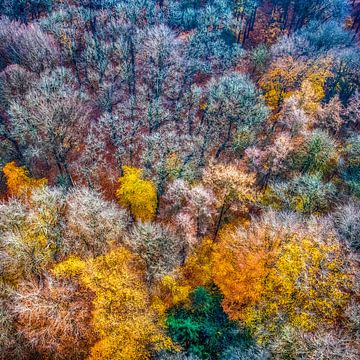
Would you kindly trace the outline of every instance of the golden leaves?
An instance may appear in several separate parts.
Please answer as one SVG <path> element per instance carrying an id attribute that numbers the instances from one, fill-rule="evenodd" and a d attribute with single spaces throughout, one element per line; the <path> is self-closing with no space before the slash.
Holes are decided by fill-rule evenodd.
<path id="1" fill-rule="evenodd" d="M 53 271 L 57 276 L 74 277 L 85 287 L 93 292 L 95 296 L 93 300 L 93 325 L 100 339 L 92 348 L 89 359 L 107 359 L 111 360 L 146 359 L 150 358 L 149 350 L 152 348 L 157 349 L 169 349 L 172 345 L 171 340 L 163 334 L 162 325 L 150 305 L 144 278 L 143 270 L 138 264 L 136 257 L 126 249 L 121 247 L 114 249 L 105 255 L 85 261 L 75 258 L 70 258 L 56 266 Z"/>
<path id="2" fill-rule="evenodd" d="M 157 202 L 156 187 L 152 181 L 142 179 L 143 173 L 141 169 L 125 166 L 123 168 L 124 175 L 118 179 L 119 187 L 116 192 L 116 196 L 117 196 L 121 205 L 129 209 L 132 214 L 136 219 L 144 221 L 151 220 L 155 217 Z"/>

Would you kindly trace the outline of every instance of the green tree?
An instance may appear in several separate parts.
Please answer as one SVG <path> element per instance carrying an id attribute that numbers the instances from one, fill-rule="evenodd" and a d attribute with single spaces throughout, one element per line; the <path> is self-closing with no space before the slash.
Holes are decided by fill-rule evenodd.
<path id="1" fill-rule="evenodd" d="M 189 304 L 182 304 L 171 309 L 168 314 L 166 321 L 169 333 L 172 339 L 183 347 L 189 355 L 195 355 L 203 359 L 219 359 L 223 350 L 230 346 L 241 346 L 245 349 L 252 344 L 252 339 L 246 331 L 240 330 L 237 323 L 228 319 L 221 306 L 222 297 L 217 288 L 213 287 L 208 288 L 200 286 L 192 291 L 189 296 L 190 300 Z"/>

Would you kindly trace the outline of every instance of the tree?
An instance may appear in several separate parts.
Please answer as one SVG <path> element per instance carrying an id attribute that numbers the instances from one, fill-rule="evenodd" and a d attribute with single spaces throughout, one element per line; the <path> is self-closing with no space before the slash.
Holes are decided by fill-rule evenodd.
<path id="1" fill-rule="evenodd" d="M 44 356 L 48 356 L 55 359 L 60 359 L 66 357 L 70 357 L 74 359 L 83 359 L 88 353 L 89 346 L 94 341 L 94 337 L 91 325 L 91 305 L 89 301 L 89 295 L 77 285 L 68 281 L 57 280 L 49 276 L 46 277 L 41 285 L 33 281 L 22 282 L 11 299 L 14 301 L 12 308 L 12 312 L 16 317 L 17 329 L 29 342 L 32 348 Z"/>
<path id="2" fill-rule="evenodd" d="M 35 74 L 23 67 L 19 65 L 14 64 L 12 65 L 8 65 L 0 74 L 0 82 L 1 86 L 0 95 L 0 105 L 3 110 L 7 110 L 9 106 L 14 98 L 19 99 L 23 98 L 29 90 L 34 84 L 36 80 Z"/>
<path id="3" fill-rule="evenodd" d="M 254 24 L 256 19 L 256 15 L 257 9 L 262 2 L 258 0 L 235 0 L 234 3 L 234 7 L 233 11 L 236 19 L 236 24 L 238 29 L 237 42 L 244 44 L 248 37 L 251 30 L 253 30 Z"/>
<path id="4" fill-rule="evenodd" d="M 285 131 L 288 131 L 292 137 L 305 134 L 313 127 L 313 120 L 302 108 L 299 102 L 299 98 L 293 95 L 284 100 L 284 103 L 281 110 L 279 114 L 279 119 L 277 124 L 279 128 Z"/>
<path id="5" fill-rule="evenodd" d="M 224 23 L 228 23 L 231 18 L 231 2 L 218 0 L 212 1 L 206 0 L 200 3 L 193 0 L 177 1 L 177 0 L 169 3 L 169 21 L 172 26 L 186 31 L 208 26 L 218 26 Z"/>
<path id="6" fill-rule="evenodd" d="M 309 22 L 304 28 L 297 32 L 295 36 L 299 36 L 303 42 L 307 42 L 309 47 L 308 51 L 310 55 L 319 54 L 319 53 L 328 51 L 332 49 L 351 47 L 353 40 L 351 32 L 344 28 L 342 23 L 338 22 L 335 20 L 330 20 L 325 22 L 313 21 Z"/>
<path id="7" fill-rule="evenodd" d="M 64 217 L 66 220 L 66 228 L 63 235 L 62 253 L 70 255 L 77 256 L 83 258 L 94 257 L 105 254 L 114 244 L 120 244 L 125 236 L 125 230 L 128 224 L 128 217 L 126 211 L 118 208 L 114 202 L 107 201 L 102 198 L 101 194 L 95 191 L 84 188 L 75 188 L 67 194 L 66 201 L 66 211 Z"/>
<path id="8" fill-rule="evenodd" d="M 350 98 L 348 106 L 343 110 L 343 115 L 345 122 L 345 123 L 348 127 L 357 129 L 360 125 L 360 92 L 357 92 Z"/>
<path id="9" fill-rule="evenodd" d="M 150 290 L 153 284 L 153 283 L 173 270 L 183 262 L 184 245 L 182 239 L 178 235 L 174 234 L 167 228 L 155 223 L 145 222 L 147 223 L 139 223 L 134 226 L 127 239 L 127 242 L 132 250 L 144 261 L 146 269 L 146 280 Z"/>
<path id="10" fill-rule="evenodd" d="M 180 304 L 188 303 L 190 291 L 195 288 L 200 286 L 211 287 L 212 283 L 211 260 L 213 252 L 213 241 L 208 238 L 204 238 L 201 243 L 197 244 L 182 266 L 177 268 L 173 273 L 166 275 L 158 282 L 154 288 L 152 300 L 152 305 L 159 315 L 163 316 L 173 307 L 175 307 Z"/>
<path id="11" fill-rule="evenodd" d="M 338 96 L 335 96 L 329 103 L 324 105 L 317 115 L 318 119 L 317 123 L 318 123 L 320 127 L 330 132 L 331 133 L 336 134 L 342 127 L 344 122 L 341 116 L 344 110 Z"/>
<path id="12" fill-rule="evenodd" d="M 35 23 L 27 25 L 16 22 L 11 22 L 8 18 L 4 17 L 0 20 L 0 53 L 1 57 L 0 66 L 0 70 L 10 64 L 17 64 L 22 66 L 29 70 L 39 74 L 47 68 L 50 68 L 57 64 L 59 60 L 59 50 L 52 36 L 45 33 L 41 29 L 39 25 Z"/>
<path id="13" fill-rule="evenodd" d="M 124 175 L 119 178 L 119 187 L 116 192 L 116 197 L 117 195 L 120 204 L 129 209 L 131 213 L 135 218 L 135 219 L 144 221 L 153 219 L 156 213 L 157 205 L 156 188 L 152 181 L 142 179 L 143 170 L 125 166 L 124 165 L 123 170 Z"/>
<path id="14" fill-rule="evenodd" d="M 224 217 L 230 209 L 240 211 L 247 207 L 248 204 L 255 201 L 255 191 L 254 187 L 255 179 L 254 175 L 246 173 L 245 170 L 233 165 L 211 164 L 205 171 L 203 179 L 204 184 L 212 190 L 215 195 L 216 201 L 216 206 L 219 212 L 217 222 L 215 229 L 214 238 L 216 238 L 223 221 Z"/>
<path id="15" fill-rule="evenodd" d="M 212 191 L 200 184 L 191 186 L 189 183 L 182 179 L 177 179 L 169 184 L 163 196 L 163 214 L 161 215 L 164 220 L 171 221 L 172 224 L 175 224 L 188 240 L 189 244 L 196 242 L 197 238 L 206 234 L 211 228 L 213 221 L 215 200 Z"/>
<path id="16" fill-rule="evenodd" d="M 165 26 L 161 25 L 153 28 L 148 28 L 142 35 L 142 44 L 139 49 L 139 60 L 143 72 L 140 77 L 141 85 L 139 94 L 141 98 L 140 102 L 145 104 L 144 114 L 146 118 L 146 129 L 150 134 L 160 128 L 163 124 L 171 119 L 172 115 L 169 107 L 174 103 L 173 99 L 179 98 L 184 74 L 181 48 L 183 45 L 180 40 L 176 38 L 175 33 Z"/>
<path id="17" fill-rule="evenodd" d="M 360 173 L 359 169 L 360 141 L 360 136 L 353 134 L 346 142 L 343 149 L 343 156 L 344 162 L 340 166 L 341 176 L 351 193 L 357 197 L 360 197 Z"/>
<path id="18" fill-rule="evenodd" d="M 296 96 L 300 106 L 307 114 L 312 115 L 319 108 L 319 102 L 325 97 L 325 85 L 326 81 L 332 74 L 330 70 L 331 66 L 331 58 L 324 57 L 319 59 L 302 61 L 293 55 L 288 54 L 288 50 L 289 44 L 286 44 L 283 56 L 276 58 L 266 73 L 262 77 L 259 84 L 265 93 L 265 98 L 270 108 L 278 112 L 286 99 L 292 96 Z M 280 51 L 275 48 L 274 52 Z"/>
<path id="19" fill-rule="evenodd" d="M 276 258 L 279 252 L 282 240 L 287 234 L 286 224 L 281 224 L 274 214 L 270 213 L 268 217 L 264 217 L 263 221 L 253 221 L 249 228 L 240 226 L 232 228 L 231 226 L 224 228 L 219 235 L 219 243 L 215 246 L 212 261 L 212 275 L 215 283 L 221 291 L 224 297 L 222 304 L 224 311 L 228 314 L 231 319 L 245 320 L 248 308 L 256 305 L 263 295 L 265 286 L 264 281 Z"/>
<path id="20" fill-rule="evenodd" d="M 360 66 L 360 57 L 356 47 L 351 47 L 338 53 L 334 62 L 332 70 L 333 76 L 330 77 L 327 82 L 327 90 L 326 95 L 328 100 L 337 94 L 338 94 L 341 101 L 344 105 L 347 105 L 350 99 L 355 95 L 359 88 L 360 82 L 359 72 Z"/>
<path id="21" fill-rule="evenodd" d="M 334 358 L 344 356 L 349 359 L 356 359 L 360 353 L 357 348 L 353 346 L 354 340 L 350 333 L 344 332 L 340 332 L 335 329 L 328 328 L 320 329 L 313 333 L 305 332 L 287 325 L 269 344 L 269 348 L 274 356 L 281 358 L 290 357 L 296 358 L 305 354 L 310 354 L 315 357 L 320 358 Z"/>
<path id="22" fill-rule="evenodd" d="M 167 181 L 176 178 L 184 178 L 190 180 L 196 179 L 200 175 L 199 162 L 201 158 L 201 149 L 200 149 L 202 138 L 201 134 L 192 135 L 182 134 L 174 128 L 179 126 L 173 123 L 163 127 L 156 132 L 143 138 L 145 149 L 141 157 L 141 165 L 147 176 L 152 178 L 156 185 L 158 204 L 166 188 Z"/>
<path id="23" fill-rule="evenodd" d="M 301 75 L 304 72 L 305 64 L 295 61 L 292 57 L 283 57 L 271 65 L 268 71 L 262 77 L 259 84 L 265 93 L 265 97 L 267 104 L 272 110 L 276 110 L 281 107 L 286 98 L 290 97 L 292 95 Z"/>
<path id="24" fill-rule="evenodd" d="M 0 244 L 3 267 L 1 277 L 1 281 L 9 287 L 13 287 L 17 285 L 21 279 L 29 279 L 34 277 L 40 282 L 44 274 L 44 270 L 57 256 L 61 250 L 63 225 L 64 198 L 62 192 L 57 189 L 51 189 L 44 187 L 33 191 L 26 201 L 14 198 L 0 206 L 0 216 L 2 224 L 0 228 L 1 240 Z"/>
<path id="25" fill-rule="evenodd" d="M 252 342 L 251 336 L 244 331 L 239 330 L 236 322 L 230 321 L 221 307 L 221 295 L 216 287 L 210 288 L 199 286 L 190 293 L 190 304 L 186 305 L 179 305 L 171 309 L 168 313 L 166 321 L 168 331 L 173 340 L 182 345 L 187 354 L 198 356 L 202 359 L 218 359 L 221 352 L 230 346 L 235 346 L 240 343 L 245 350 Z"/>
<path id="26" fill-rule="evenodd" d="M 219 79 L 213 80 L 208 86 L 208 93 L 204 119 L 207 125 L 205 137 L 211 135 L 212 141 L 216 140 L 219 145 L 214 158 L 220 157 L 221 153 L 232 145 L 233 137 L 236 132 L 247 128 L 253 130 L 264 122 L 268 114 L 268 110 L 261 99 L 258 91 L 250 80 L 245 75 L 237 75 L 225 76 Z"/>
<path id="27" fill-rule="evenodd" d="M 265 70 L 268 62 L 269 62 L 270 54 L 269 50 L 267 46 L 263 44 L 261 44 L 252 50 L 250 57 L 255 74 L 259 74 Z"/>
<path id="28" fill-rule="evenodd" d="M 3 171 L 6 178 L 8 193 L 9 191 L 9 195 L 16 196 L 29 196 L 34 189 L 40 188 L 44 187 L 47 183 L 47 179 L 36 179 L 29 177 L 29 171 L 22 167 L 18 167 L 14 161 L 9 163 L 8 163 L 3 167 Z"/>
<path id="29" fill-rule="evenodd" d="M 289 30 L 298 30 L 311 20 L 318 20 L 321 22 L 325 22 L 329 19 L 336 19 L 339 23 L 349 14 L 349 4 L 343 0 L 330 0 L 320 1 L 312 0 L 308 1 L 298 0 L 294 1 L 288 0 L 276 0 L 273 4 L 279 6 L 283 9 L 284 15 L 283 14 L 284 27 L 288 26 Z"/>
<path id="30" fill-rule="evenodd" d="M 11 119 L 11 130 L 18 143 L 26 146 L 28 159 L 33 161 L 37 159 L 49 159 L 50 165 L 55 165 L 60 176 L 65 177 L 66 182 L 72 183 L 71 176 L 69 169 L 69 157 L 76 156 L 86 131 L 89 117 L 89 110 L 82 98 L 82 94 L 71 84 L 71 73 L 62 67 L 52 72 L 43 74 L 39 82 L 26 96 L 22 101 L 12 103 L 9 112 Z M 73 131 L 76 127 L 77 131 Z"/>
<path id="31" fill-rule="evenodd" d="M 285 132 L 280 134 L 274 139 L 274 143 L 268 145 L 263 149 L 254 146 L 250 147 L 245 150 L 246 159 L 249 163 L 249 167 L 255 170 L 257 174 L 261 176 L 259 182 L 264 189 L 272 177 L 282 175 L 287 169 L 287 159 L 295 147 L 295 143 L 288 133 Z"/>
<path id="32" fill-rule="evenodd" d="M 35 74 L 18 65 L 8 65 L 0 74 L 0 108 L 2 113 L 0 117 L 0 166 L 15 159 L 22 165 L 26 165 L 26 160 L 24 155 L 25 150 L 17 140 L 11 130 L 11 124 L 6 117 L 5 114 L 14 99 L 22 99 L 33 85 L 36 80 Z"/>
<path id="33" fill-rule="evenodd" d="M 333 173 L 337 166 L 338 157 L 335 140 L 326 132 L 321 130 L 316 130 L 309 134 L 308 134 L 303 144 L 297 149 L 293 151 L 292 158 L 292 168 L 299 171 L 303 174 L 319 174 L 323 176 L 328 176 Z"/>
<path id="34" fill-rule="evenodd" d="M 41 13 L 46 12 L 51 12 L 53 4 L 53 0 L 36 0 L 24 1 L 4 0 L 0 1 L 0 13 L 1 13 L 14 19 L 22 21 L 26 23 L 34 18 L 38 17 Z"/>
<path id="35" fill-rule="evenodd" d="M 170 340 L 165 336 L 161 325 L 150 306 L 145 284 L 143 271 L 139 265 L 135 256 L 121 246 L 102 256 L 84 262 L 78 258 L 71 257 L 61 263 L 57 264 L 53 271 L 57 276 L 77 279 L 83 286 L 94 293 L 94 299 L 92 303 L 94 307 L 92 323 L 99 339 L 91 349 L 89 359 L 148 359 L 150 349 L 171 349 L 172 345 Z"/>
<path id="36" fill-rule="evenodd" d="M 332 215 L 333 222 L 338 235 L 340 239 L 344 241 L 352 247 L 353 249 L 358 250 L 360 249 L 360 215 L 359 202 L 354 201 L 340 206 L 337 209 Z"/>
<path id="37" fill-rule="evenodd" d="M 283 325 L 281 320 L 284 316 L 292 326 L 308 331 L 318 328 L 320 324 L 333 324 L 342 314 L 347 304 L 349 297 L 348 291 L 351 287 L 351 277 L 348 270 L 344 269 L 345 261 L 341 249 L 338 244 L 325 244 L 307 237 L 285 244 L 283 255 L 278 258 L 275 265 L 268 278 L 268 286 L 263 298 L 256 310 L 249 314 L 249 321 L 255 323 L 263 321 L 264 325 L 255 331 L 270 333 Z"/>
<path id="38" fill-rule="evenodd" d="M 313 214 L 320 214 L 328 211 L 334 199 L 337 190 L 332 182 L 324 183 L 318 173 L 314 175 L 305 175 L 294 178 L 287 182 L 275 183 L 270 185 L 271 192 L 274 196 L 274 206 L 279 202 L 280 208 L 287 209 L 308 215 Z"/>
<path id="39" fill-rule="evenodd" d="M 258 221 L 250 225 L 248 229 L 236 228 L 224 232 L 214 255 L 214 279 L 224 296 L 223 305 L 230 318 L 244 321 L 258 337 L 260 341 L 267 341 L 287 324 L 305 331 L 317 330 L 321 325 L 334 324 L 344 312 L 349 300 L 349 292 L 352 287 L 351 267 L 333 233 L 324 225 L 315 220 L 305 223 L 301 219 L 292 218 L 295 228 L 287 228 L 285 224 L 274 223 L 270 218 Z M 269 234 L 268 225 L 269 219 L 271 225 Z"/>
<path id="40" fill-rule="evenodd" d="M 214 27 L 210 32 L 207 27 L 202 27 L 191 36 L 186 51 L 186 59 L 191 62 L 189 67 L 196 73 L 201 72 L 199 73 L 207 74 L 216 73 L 220 75 L 221 71 L 233 65 L 242 57 L 243 53 L 242 49 L 237 45 L 235 36 L 227 29 Z"/>

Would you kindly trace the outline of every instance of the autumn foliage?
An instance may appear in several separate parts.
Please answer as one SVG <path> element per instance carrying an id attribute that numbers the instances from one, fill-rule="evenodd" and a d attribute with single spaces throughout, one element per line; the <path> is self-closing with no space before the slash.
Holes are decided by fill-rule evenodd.
<path id="1" fill-rule="evenodd" d="M 6 182 L 9 194 L 16 196 L 28 196 L 33 189 L 39 188 L 45 186 L 47 183 L 47 179 L 35 179 L 29 176 L 29 172 L 23 167 L 18 167 L 14 161 L 9 163 L 8 163 L 3 167 L 3 171 L 6 178 Z"/>
<path id="2" fill-rule="evenodd" d="M 155 216 L 157 204 L 156 189 L 154 184 L 151 181 L 142 179 L 143 170 L 125 166 L 123 169 L 123 176 L 118 179 L 119 187 L 115 193 L 119 200 L 119 203 L 129 209 L 131 213 L 136 219 L 145 221 L 148 220 L 152 220 Z"/>
<path id="3" fill-rule="evenodd" d="M 360 8 L 357 0 L 88 0 L 74 1 L 32 0 L 28 1 L 0 0 L 0 360 L 360 360 Z"/>

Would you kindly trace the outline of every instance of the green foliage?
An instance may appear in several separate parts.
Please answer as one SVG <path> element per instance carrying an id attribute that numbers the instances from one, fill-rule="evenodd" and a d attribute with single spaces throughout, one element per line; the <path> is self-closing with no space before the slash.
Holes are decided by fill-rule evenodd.
<path id="1" fill-rule="evenodd" d="M 308 136 L 300 151 L 294 153 L 293 160 L 295 169 L 299 170 L 304 174 L 316 174 L 327 175 L 336 168 L 337 162 L 337 153 L 336 144 L 333 138 L 325 132 L 320 130 L 316 130 Z"/>
<path id="2" fill-rule="evenodd" d="M 270 56 L 268 47 L 263 44 L 261 44 L 255 48 L 251 53 L 250 58 L 251 60 L 255 70 L 259 72 L 264 71 Z"/>
<path id="3" fill-rule="evenodd" d="M 171 309 L 168 313 L 166 320 L 168 331 L 172 339 L 183 347 L 188 354 L 195 355 L 203 359 L 219 359 L 223 351 L 229 346 L 237 346 L 246 349 L 252 344 L 252 340 L 249 334 L 244 330 L 239 329 L 238 325 L 235 321 L 230 321 L 227 316 L 222 310 L 221 303 L 222 296 L 216 287 L 208 288 L 200 286 L 193 290 L 189 297 L 189 304 L 182 304 Z"/>
<path id="4" fill-rule="evenodd" d="M 310 214 L 318 214 L 327 211 L 334 199 L 336 188 L 332 183 L 324 183 L 319 175 L 305 175 L 295 178 L 286 183 L 278 183 L 271 186 L 271 190 L 283 208 L 288 209 L 309 215 Z"/>
<path id="5" fill-rule="evenodd" d="M 344 148 L 343 155 L 344 161 L 341 165 L 340 169 L 342 178 L 352 194 L 360 199 L 360 136 L 358 135 L 350 138 Z"/>

